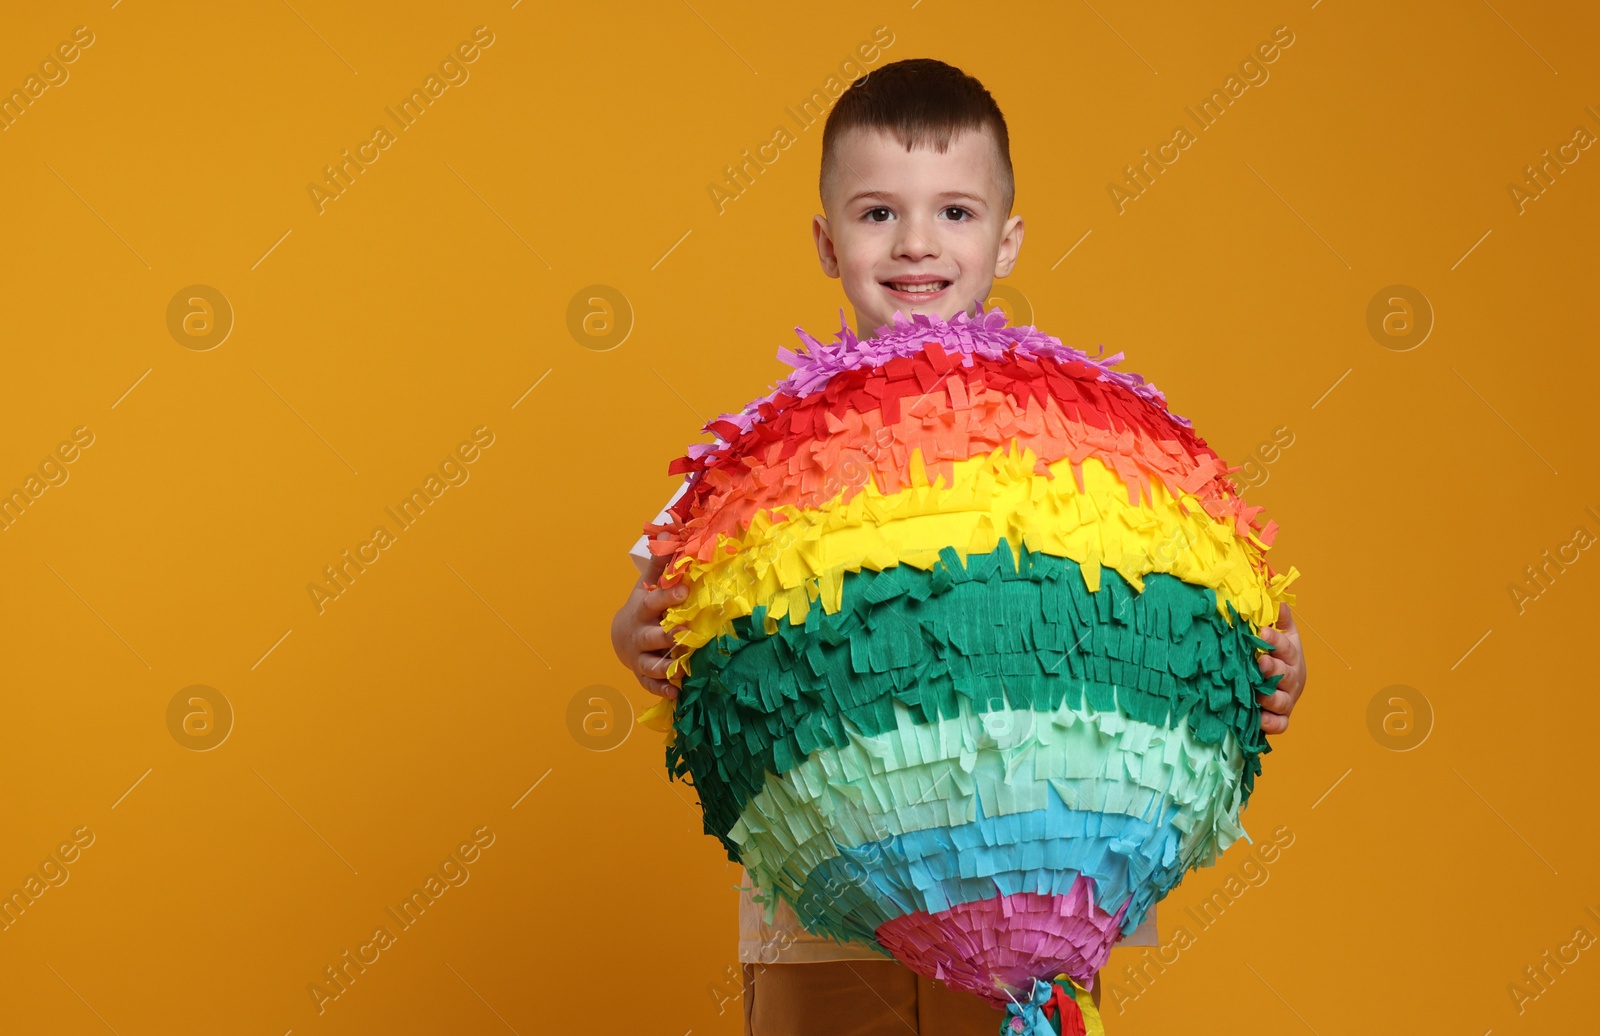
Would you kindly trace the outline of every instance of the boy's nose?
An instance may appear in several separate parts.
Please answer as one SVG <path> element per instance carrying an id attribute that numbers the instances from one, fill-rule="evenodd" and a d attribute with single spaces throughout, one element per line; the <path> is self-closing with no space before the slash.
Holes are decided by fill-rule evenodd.
<path id="1" fill-rule="evenodd" d="M 900 257 L 915 259 L 938 255 L 933 243 L 933 236 L 920 229 L 908 225 L 897 240 L 896 254 Z"/>

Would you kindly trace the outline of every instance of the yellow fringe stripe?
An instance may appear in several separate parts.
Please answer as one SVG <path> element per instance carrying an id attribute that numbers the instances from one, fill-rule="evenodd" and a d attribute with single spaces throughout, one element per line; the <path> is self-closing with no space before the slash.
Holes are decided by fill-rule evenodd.
<path id="1" fill-rule="evenodd" d="M 1132 506 L 1126 484 L 1094 456 L 1082 459 L 1080 488 L 1069 457 L 1048 465 L 1052 478 L 1035 473 L 1038 456 L 1014 442 L 989 454 L 954 463 L 953 485 L 929 484 L 919 450 L 911 457 L 911 487 L 886 496 L 870 480 L 845 503 L 843 493 L 819 508 L 799 509 L 787 504 L 757 513 L 739 540 L 720 533 L 713 562 L 680 556 L 674 567 L 684 569 L 689 597 L 663 615 L 663 627 L 687 626 L 677 640 L 682 653 L 669 663 L 668 678 L 687 672 L 691 652 L 732 630 L 733 619 L 751 615 L 756 605 L 766 604 L 766 631 L 775 632 L 781 617 L 799 625 L 818 599 L 829 614 L 839 611 L 845 574 L 906 564 L 929 570 L 947 545 L 963 555 L 992 553 L 1004 537 L 1020 559 L 1020 546 L 1078 562 L 1090 592 L 1098 591 L 1101 565 L 1112 567 L 1140 592 L 1145 574 L 1158 571 L 1215 590 L 1225 620 L 1227 603 L 1255 626 L 1275 623 L 1281 602 L 1294 604 L 1286 589 L 1299 574 L 1295 568 L 1268 577 L 1263 544 L 1254 535 L 1239 537 L 1232 522 L 1215 521 L 1192 493 L 1176 498 L 1160 480 L 1150 480 L 1150 503 Z"/>

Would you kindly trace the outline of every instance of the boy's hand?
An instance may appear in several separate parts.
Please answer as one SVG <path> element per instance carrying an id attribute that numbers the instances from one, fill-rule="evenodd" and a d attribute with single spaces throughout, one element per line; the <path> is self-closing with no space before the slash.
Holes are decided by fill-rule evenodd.
<path id="1" fill-rule="evenodd" d="M 658 580 L 665 566 L 666 557 L 655 557 L 615 616 L 611 628 L 613 648 L 620 661 L 633 672 L 641 685 L 650 692 L 669 698 L 677 698 L 678 687 L 665 679 L 670 650 L 674 643 L 674 636 L 660 625 L 662 615 L 669 606 L 681 604 L 688 592 L 684 586 L 646 591 L 645 584 Z"/>
<path id="2" fill-rule="evenodd" d="M 1262 731 L 1267 734 L 1280 734 L 1286 731 L 1290 714 L 1304 689 L 1306 681 L 1306 667 L 1299 634 L 1288 604 L 1281 602 L 1279 618 L 1275 626 L 1260 628 L 1259 636 L 1275 645 L 1274 650 L 1259 657 L 1258 665 L 1264 677 L 1270 678 L 1281 673 L 1285 675 L 1272 695 L 1257 695 L 1262 710 L 1260 720 Z"/>

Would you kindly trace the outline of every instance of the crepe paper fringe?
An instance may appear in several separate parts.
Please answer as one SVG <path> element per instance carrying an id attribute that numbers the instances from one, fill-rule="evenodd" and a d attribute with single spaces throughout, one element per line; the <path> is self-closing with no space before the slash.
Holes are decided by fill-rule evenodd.
<path id="1" fill-rule="evenodd" d="M 718 441 L 694 445 L 669 468 L 689 478 L 666 526 L 645 525 L 653 553 L 666 556 L 660 586 L 687 585 L 688 599 L 662 616 L 664 629 L 685 626 L 667 672 L 682 688 L 643 717 L 667 732 L 666 767 L 698 788 L 707 831 L 749 869 L 769 910 L 789 899 L 807 928 L 865 944 L 980 995 L 1031 998 L 1013 1017 L 1038 1036 L 1088 1026 L 1072 979 L 1090 979 L 1112 945 L 1193 867 L 1209 865 L 1236 835 L 1267 745 L 1256 700 L 1277 686 L 1257 669 L 1258 627 L 1275 621 L 1298 572 L 1276 573 L 1264 558 L 1276 534 L 1227 477 L 1233 472 L 1142 377 L 1114 370 L 1035 328 L 1007 328 L 1002 312 L 948 320 L 900 315 L 863 341 L 844 324 L 835 342 L 779 354 L 795 371 L 766 397 L 704 426 Z M 946 725 L 965 719 L 1023 727 L 966 739 Z"/>
<path id="2" fill-rule="evenodd" d="M 1210 485 L 1226 494 L 1229 485 L 1220 477 L 1229 470 L 1204 441 L 1118 386 L 1097 381 L 1092 369 L 1076 362 L 1063 365 L 1049 359 L 1032 361 L 1014 356 L 998 359 L 967 357 L 968 367 L 930 341 L 922 355 L 894 361 L 886 368 L 860 368 L 841 373 L 822 391 L 787 407 L 720 449 L 693 462 L 673 465 L 695 483 L 670 509 L 681 519 L 726 510 L 729 496 L 757 497 L 757 491 L 813 494 L 841 461 L 875 466 L 886 494 L 903 479 L 910 448 L 920 445 L 927 462 L 964 459 L 1017 437 L 1047 461 L 1094 454 L 1124 474 L 1131 488 L 1146 480 L 1145 470 L 1165 477 L 1171 489 L 1192 479 L 1195 493 Z M 750 458 L 760 461 L 760 471 L 747 471 Z"/>
<path id="3" fill-rule="evenodd" d="M 648 729 L 667 735 L 669 744 L 671 738 L 675 736 L 673 728 L 673 718 L 676 702 L 672 699 L 664 697 L 638 715 L 637 722 Z"/>
<path id="4" fill-rule="evenodd" d="M 1110 369 L 1124 358 L 1121 352 L 1105 358 L 1092 357 L 1033 327 L 1007 327 L 1005 313 L 997 309 L 985 312 L 979 304 L 977 317 L 958 312 L 949 322 L 923 313 L 908 318 L 897 311 L 890 324 L 878 328 L 873 338 L 858 340 L 840 309 L 841 329 L 830 344 L 822 344 L 798 326 L 794 329 L 804 344 L 799 352 L 779 348 L 778 359 L 796 369 L 771 392 L 747 405 L 740 413 L 725 413 L 702 428 L 724 440 L 769 416 L 769 410 L 821 390 L 837 373 L 858 368 L 884 366 L 894 359 L 922 354 L 925 341 L 934 340 L 947 352 L 964 358 L 975 355 L 997 359 L 1011 352 L 1031 358 L 1050 358 L 1062 363 L 1076 361 L 1098 369 L 1100 379 L 1119 384 L 1166 413 L 1166 397 L 1139 374 Z M 715 448 L 713 443 L 689 447 L 691 458 Z M 1190 420 L 1174 414 L 1169 417 L 1180 426 L 1190 427 Z"/>
<path id="5" fill-rule="evenodd" d="M 879 942 L 907 967 L 999 1006 L 1034 989 L 1033 978 L 1045 974 L 1064 974 L 1085 985 L 1107 963 L 1123 914 L 1108 916 L 1092 908 L 1093 895 L 1084 890 L 1093 882 L 1082 877 L 1068 894 L 1051 896 L 1023 894 L 964 904 L 936 914 L 918 913 L 885 924 L 878 932 Z"/>
<path id="6" fill-rule="evenodd" d="M 1064 702 L 1055 712 L 997 708 L 976 716 L 966 699 L 958 699 L 959 717 L 918 724 L 906 704 L 894 702 L 896 728 L 874 737 L 854 735 L 846 748 L 819 748 L 782 777 L 770 773 L 729 834 L 748 861 L 753 852 L 793 854 L 825 836 L 829 845 L 857 846 L 892 835 L 976 821 L 981 798 L 984 815 L 997 816 L 1046 808 L 1048 783 L 1069 808 L 1148 818 L 1169 802 L 1183 808 L 1176 822 L 1187 835 L 1233 841 L 1237 817 L 1222 809 L 1218 788 L 1237 785 L 1244 759 L 1231 732 L 1220 746 L 1196 743 L 1186 721 L 1172 729 L 1129 718 L 1118 710 L 1073 709 Z"/>
<path id="7" fill-rule="evenodd" d="M 1092 457 L 1081 464 L 1082 485 L 1036 476 L 1032 451 L 995 451 L 992 455 L 954 463 L 955 484 L 949 488 L 924 485 L 885 498 L 871 485 L 845 505 L 837 502 L 823 509 L 756 516 L 742 542 L 723 541 L 711 563 L 685 558 L 686 600 L 664 611 L 663 628 L 686 627 L 674 640 L 687 654 L 669 661 L 669 680 L 699 664 L 698 650 L 764 603 L 769 631 L 786 615 L 792 623 L 804 622 L 815 598 L 830 614 L 840 608 L 839 588 L 849 573 L 905 565 L 926 569 L 936 565 L 942 545 L 953 545 L 959 553 L 990 554 L 1002 539 L 1014 546 L 1077 561 L 1087 590 L 1097 591 L 1102 568 L 1113 568 L 1138 589 L 1147 574 L 1162 572 L 1217 591 L 1214 607 L 1227 616 L 1227 604 L 1260 626 L 1277 621 L 1280 602 L 1294 602 L 1287 589 L 1299 572 L 1268 577 L 1260 568 L 1257 550 L 1199 509 L 1186 510 L 1157 483 L 1149 507 L 1129 506 L 1122 481 Z M 1065 472 L 1072 462 L 1063 459 L 1051 467 Z"/>
<path id="8" fill-rule="evenodd" d="M 1226 621 L 1216 613 L 1214 592 L 1163 574 L 1151 574 L 1139 595 L 1110 568 L 1096 593 L 1087 592 L 1075 562 L 1022 548 L 1016 566 L 1007 541 L 988 554 L 968 556 L 965 566 L 951 547 L 928 572 L 906 566 L 846 575 L 838 612 L 811 611 L 803 627 L 780 623 L 770 635 L 760 612 L 735 624 L 736 633 L 697 653 L 698 666 L 680 687 L 665 763 L 673 777 L 689 774 L 700 795 L 706 832 L 720 838 L 733 861 L 741 857 L 729 834 L 769 773 L 782 776 L 820 748 L 849 746 L 852 734 L 872 737 L 896 729 L 895 701 L 908 706 L 918 724 L 960 717 L 962 698 L 975 714 L 1006 708 L 1055 711 L 1062 707 L 1121 710 L 1143 722 L 1171 727 L 1186 719 L 1198 744 L 1220 744 L 1230 732 L 1242 751 L 1241 802 L 1247 801 L 1263 754 L 1271 750 L 1260 728 L 1257 694 L 1271 693 L 1280 677 L 1262 678 L 1253 652 L 1272 649 L 1233 614 Z"/>
<path id="9" fill-rule="evenodd" d="M 1118 912 L 1121 927 L 1103 933 L 1105 946 L 1138 928 L 1150 906 L 1177 885 L 1192 863 L 1177 852 L 1180 838 L 1170 812 L 1155 820 L 1068 810 L 1056 798 L 1049 809 L 980 820 L 957 828 L 925 830 L 846 850 L 813 869 L 793 905 L 797 917 L 809 931 L 862 941 L 905 915 L 945 911 L 1006 895 L 1066 895 L 1079 877 L 1094 880 L 1097 910 Z"/>
<path id="10" fill-rule="evenodd" d="M 1058 975 L 1054 981 L 1035 978 L 1032 994 L 1026 1002 L 1013 1001 L 1006 1005 L 1008 1016 L 998 1031 L 1005 1036 L 1104 1036 L 1104 1026 L 1089 990 L 1067 975 Z"/>
<path id="11" fill-rule="evenodd" d="M 1075 464 L 1092 455 L 1123 479 L 1130 504 L 1137 506 L 1154 476 L 1175 496 L 1194 495 L 1208 514 L 1270 547 L 1277 525 L 1259 525 L 1260 507 L 1248 507 L 1226 476 L 1233 472 L 1202 440 L 1117 384 L 1096 381 L 1094 370 L 1076 361 L 1061 367 L 1051 360 L 969 358 L 965 369 L 930 342 L 926 356 L 893 361 L 887 369 L 858 369 L 840 373 L 822 392 L 778 412 L 719 451 L 673 469 L 690 471 L 694 483 L 671 507 L 676 521 L 645 526 L 655 553 L 713 559 L 720 535 L 738 538 L 756 513 L 784 505 L 817 508 L 835 497 L 847 502 L 869 478 L 883 495 L 892 495 L 908 484 L 912 452 L 920 449 L 930 482 L 942 475 L 950 482 L 950 462 L 988 453 L 1014 440 L 1040 457 L 1038 469 L 1069 456 Z"/>
<path id="12" fill-rule="evenodd" d="M 783 778 L 771 776 L 730 833 L 753 883 L 787 899 L 809 931 L 866 943 L 880 924 L 902 912 L 942 910 L 953 904 L 1016 891 L 1057 892 L 1079 872 L 1094 879 L 1101 911 L 1127 910 L 1121 934 L 1129 934 L 1190 869 L 1211 865 L 1244 831 L 1238 824 L 1240 755 L 1231 736 L 1226 749 L 1196 745 L 1183 724 L 1174 733 L 1109 712 L 990 713 L 980 718 L 1017 729 L 1020 735 L 973 746 L 976 717 L 964 710 L 965 738 L 952 721 L 913 727 L 906 706 L 896 703 L 900 728 L 878 739 L 858 739 L 847 751 L 820 750 Z M 920 824 L 906 824 L 897 804 L 907 802 Z M 926 761 L 915 766 L 893 765 L 918 752 Z M 893 768 L 871 769 L 882 758 Z"/>

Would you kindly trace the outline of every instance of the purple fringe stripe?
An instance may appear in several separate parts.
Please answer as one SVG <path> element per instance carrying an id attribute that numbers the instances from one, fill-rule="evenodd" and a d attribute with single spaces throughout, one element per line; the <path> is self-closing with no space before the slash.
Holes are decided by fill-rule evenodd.
<path id="1" fill-rule="evenodd" d="M 799 399 L 821 390 L 836 374 L 850 369 L 880 367 L 895 358 L 922 355 L 925 342 L 937 340 L 949 354 L 961 356 L 963 366 L 972 366 L 972 355 L 998 360 L 1010 353 L 1029 358 L 1047 358 L 1060 362 L 1076 361 L 1098 369 L 1100 380 L 1116 383 L 1166 410 L 1166 396 L 1139 374 L 1111 369 L 1125 357 L 1121 351 L 1105 358 L 1093 357 L 1032 326 L 1007 327 L 1005 313 L 998 309 L 984 311 L 979 303 L 979 316 L 971 317 L 960 311 L 949 322 L 921 313 L 908 318 L 897 310 L 892 324 L 879 327 L 875 338 L 857 339 L 840 309 L 841 329 L 830 344 L 822 344 L 798 326 L 794 329 L 805 345 L 799 352 L 780 347 L 776 357 L 795 370 L 768 394 L 751 402 L 739 413 L 724 413 L 701 429 L 716 436 L 711 426 L 722 421 L 748 432 L 760 419 L 760 408 L 782 394 Z M 718 437 L 718 442 L 689 445 L 688 456 L 695 459 L 727 444 Z M 1182 427 L 1193 428 L 1190 419 L 1168 412 L 1171 419 Z"/>

